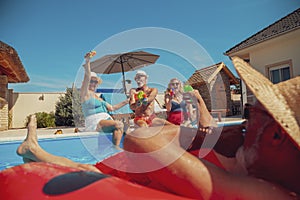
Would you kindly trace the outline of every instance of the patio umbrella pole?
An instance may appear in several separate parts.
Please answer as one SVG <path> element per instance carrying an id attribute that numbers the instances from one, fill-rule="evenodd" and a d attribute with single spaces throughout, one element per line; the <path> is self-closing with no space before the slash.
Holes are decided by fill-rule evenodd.
<path id="1" fill-rule="evenodd" d="M 127 93 L 125 81 L 125 77 L 123 63 L 122 58 L 121 60 L 121 66 L 122 70 L 123 82 L 123 86 L 126 97 L 127 95 Z"/>

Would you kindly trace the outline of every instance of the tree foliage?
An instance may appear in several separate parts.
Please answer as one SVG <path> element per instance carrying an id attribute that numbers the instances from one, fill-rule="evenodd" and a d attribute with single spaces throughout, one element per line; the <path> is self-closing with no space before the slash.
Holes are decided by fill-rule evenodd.
<path id="1" fill-rule="evenodd" d="M 56 104 L 55 115 L 55 122 L 57 126 L 78 126 L 82 125 L 83 117 L 82 110 L 80 102 L 80 96 L 79 92 L 76 88 L 72 87 L 74 88 L 68 88 L 66 89 L 66 93 L 60 97 L 59 96 L 59 100 Z"/>

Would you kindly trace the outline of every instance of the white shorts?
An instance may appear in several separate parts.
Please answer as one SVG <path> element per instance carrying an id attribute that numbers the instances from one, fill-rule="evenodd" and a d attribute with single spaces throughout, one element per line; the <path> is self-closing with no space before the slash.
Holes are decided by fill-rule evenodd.
<path id="1" fill-rule="evenodd" d="M 96 131 L 98 123 L 102 120 L 113 119 L 108 113 L 96 113 L 98 114 L 94 114 L 86 117 L 85 120 L 85 131 Z"/>

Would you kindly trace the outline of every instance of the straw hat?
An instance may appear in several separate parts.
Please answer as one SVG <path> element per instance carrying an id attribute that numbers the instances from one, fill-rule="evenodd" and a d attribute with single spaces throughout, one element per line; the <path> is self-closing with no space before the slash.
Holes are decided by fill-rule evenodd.
<path id="1" fill-rule="evenodd" d="M 95 72 L 91 72 L 91 77 L 93 77 L 97 78 L 99 86 L 102 82 L 102 79 L 99 78 Z"/>
<path id="2" fill-rule="evenodd" d="M 247 63 L 238 57 L 232 57 L 233 63 L 239 75 L 248 87 L 253 93 L 259 101 L 266 109 L 270 114 L 281 126 L 288 134 L 298 146 L 300 149 L 300 130 L 299 126 L 300 120 L 300 76 L 299 76 L 277 84 L 274 84 L 268 79 L 263 75 L 254 69 Z"/>

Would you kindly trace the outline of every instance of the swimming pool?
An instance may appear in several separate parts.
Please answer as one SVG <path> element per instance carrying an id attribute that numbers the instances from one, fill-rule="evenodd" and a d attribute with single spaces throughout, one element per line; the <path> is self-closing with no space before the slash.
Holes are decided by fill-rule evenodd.
<path id="1" fill-rule="evenodd" d="M 89 164 L 93 164 L 106 158 L 120 151 L 113 146 L 112 141 L 112 134 L 100 134 L 98 135 L 87 136 L 73 137 L 68 137 L 56 139 L 39 139 L 40 146 L 50 153 L 55 155 L 62 156 L 66 157 L 74 161 Z M 22 164 L 23 162 L 22 158 L 16 154 L 16 148 L 20 145 L 22 141 L 15 141 L 13 142 L 4 142 L 0 143 L 0 170 L 2 170 L 14 166 Z M 122 148 L 122 142 L 121 145 Z"/>
<path id="2" fill-rule="evenodd" d="M 72 137 L 67 137 L 56 139 L 39 139 L 40 146 L 50 153 L 55 155 L 62 156 L 66 157 L 74 161 L 89 164 L 93 164 L 121 151 L 116 149 L 112 143 L 112 134 L 99 133 L 95 135 Z M 14 166 L 22 164 L 23 162 L 22 158 L 16 154 L 17 147 L 21 144 L 22 141 L 15 141 L 13 142 L 4 142 L 0 143 L 0 170 L 2 170 Z M 243 120 L 232 122 L 218 122 L 218 126 L 229 126 L 242 124 Z M 121 142 L 121 148 L 123 145 L 123 138 Z"/>

